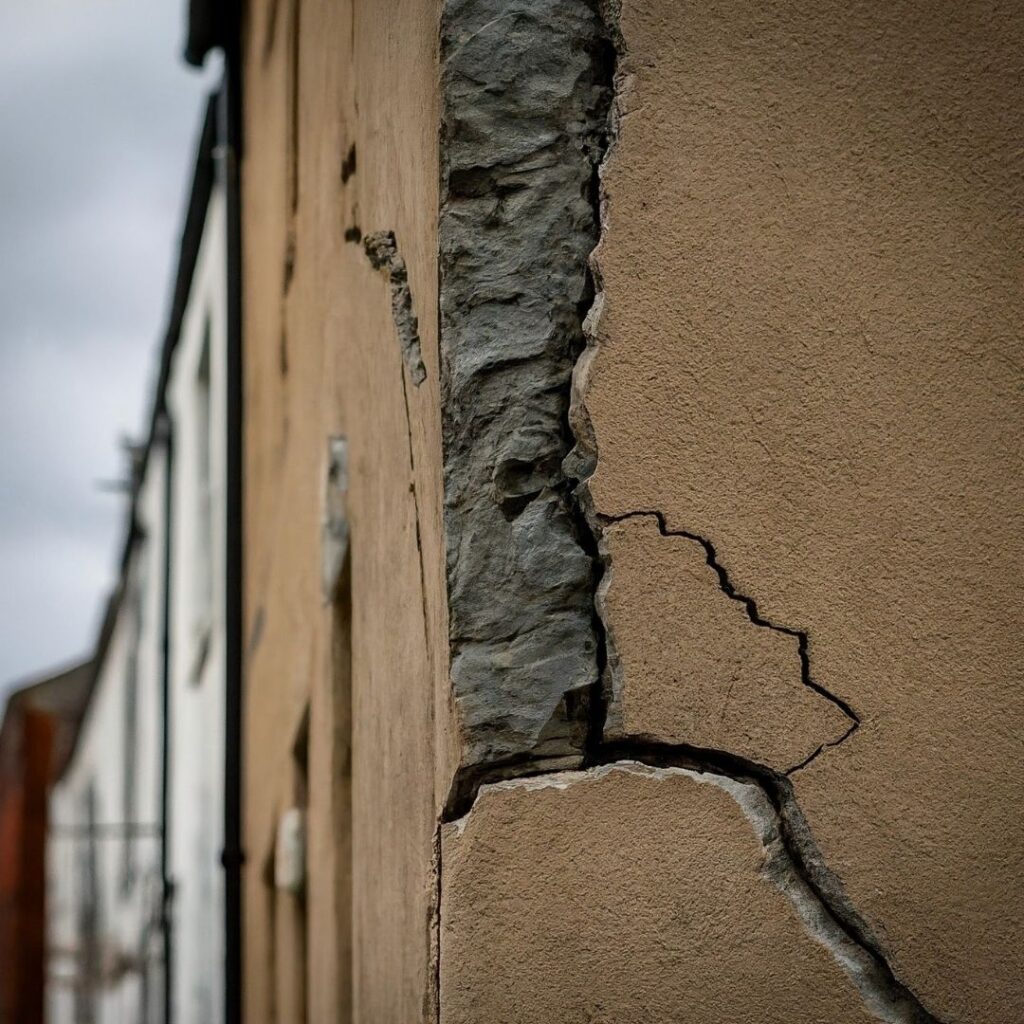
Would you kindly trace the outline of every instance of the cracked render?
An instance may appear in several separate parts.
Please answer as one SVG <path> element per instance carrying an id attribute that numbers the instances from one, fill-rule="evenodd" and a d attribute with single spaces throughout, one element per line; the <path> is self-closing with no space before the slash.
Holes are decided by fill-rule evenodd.
<path id="1" fill-rule="evenodd" d="M 948 1002 L 892 941 L 885 913 L 862 912 L 846 884 L 851 862 L 835 842 L 820 849 L 797 799 L 823 792 L 806 783 L 828 759 L 854 748 L 865 722 L 808 627 L 816 617 L 778 604 L 780 588 L 756 586 L 730 523 L 775 510 L 752 501 L 709 519 L 709 502 L 695 504 L 692 521 L 680 517 L 679 492 L 658 485 L 681 479 L 685 496 L 699 490 L 679 454 L 706 399 L 685 355 L 641 379 L 636 372 L 691 329 L 672 267 L 676 228 L 660 221 L 680 200 L 658 191 L 689 172 L 685 145 L 644 134 L 691 116 L 692 95 L 653 83 L 655 72 L 691 76 L 681 5 L 625 5 L 620 31 L 618 6 L 563 2 L 503 5 L 452 1 L 445 6 L 442 43 L 444 120 L 441 243 L 442 375 L 452 681 L 462 754 L 440 846 L 438 1012 L 442 1020 L 557 1019 L 631 1019 L 614 1006 L 620 995 L 653 1019 L 735 1020 L 874 1019 L 903 1022 L 968 1019 L 925 1009 Z M 684 921 L 669 964 L 654 972 L 660 991 L 651 997 L 643 971 L 611 989 L 589 984 L 563 999 L 567 975 L 608 974 L 590 884 L 574 890 L 563 866 L 537 868 L 559 831 L 576 836 L 578 810 L 566 803 L 556 830 L 507 839 L 527 861 L 495 865 L 487 851 L 503 848 L 494 835 L 465 850 L 483 792 L 516 793 L 515 822 L 527 821 L 539 788 L 565 789 L 579 777 L 556 769 L 634 760 L 713 781 L 742 807 L 759 843 L 746 868 L 789 897 L 790 908 L 750 912 L 749 874 L 736 870 L 726 886 L 713 881 L 738 840 L 729 830 L 687 840 L 703 858 L 704 875 L 675 877 L 640 845 L 630 863 L 651 888 L 634 920 L 625 909 L 604 924 L 631 919 L 639 941 L 664 949 L 664 906 L 692 906 L 695 885 L 711 916 L 728 910 L 739 892 L 747 930 L 793 929 L 828 951 L 830 965 L 821 976 L 794 971 L 777 936 L 762 948 L 740 929 L 721 938 L 722 962 L 700 971 L 684 948 L 709 926 L 700 913 Z M 528 971 L 532 984 L 517 989 L 518 968 L 493 976 L 494 950 L 553 913 L 528 894 L 549 884 L 574 895 L 584 915 L 559 946 L 558 966 Z M 713 89 L 722 89 L 735 56 L 722 39 L 702 50 Z M 607 844 L 628 849 L 635 831 L 609 791 L 600 821 L 617 829 Z M 735 411 L 723 409 L 698 440 L 710 452 L 731 439 Z M 640 437 L 646 400 L 668 396 L 656 436 Z M 686 819 L 701 801 L 682 790 L 659 814 Z M 604 166 L 600 221 L 593 186 L 593 172 L 611 137 L 617 149 Z M 607 856 L 588 824 L 571 859 Z M 524 922 L 485 909 L 495 892 L 501 906 L 523 899 Z M 613 40 L 619 52 L 616 105 L 608 112 Z M 778 971 L 796 984 L 802 1010 L 776 985 Z M 598 791 L 611 786 L 604 768 L 583 777 Z M 480 790 L 481 783 L 508 776 L 535 777 Z M 585 264 L 601 224 L 602 239 L 588 276 Z M 802 399 L 809 380 L 785 369 Z M 694 1005 L 702 985 L 714 996 Z M 655 118 L 647 104 L 671 106 Z M 721 982 L 739 1005 L 714 990 Z M 575 363 L 571 408 L 567 381 Z"/>
<path id="2" fill-rule="evenodd" d="M 1024 473 L 1018 436 L 1024 386 L 1019 361 L 1021 219 L 1018 141 L 1023 124 L 1017 100 L 1024 14 L 993 3 L 864 5 L 623 3 L 616 142 L 604 172 L 605 218 L 597 259 L 601 290 L 590 328 L 595 341 L 578 375 L 583 441 L 592 445 L 587 501 L 600 524 L 654 510 L 660 537 L 634 517 L 628 535 L 609 533 L 610 724 L 666 741 L 696 726 L 701 744 L 739 743 L 773 766 L 789 765 L 794 797 L 850 908 L 877 939 L 890 967 L 937 1020 L 1012 1024 L 1024 1008 L 1024 937 L 1017 908 L 1024 899 L 1024 842 L 1018 781 L 1024 768 L 1021 585 Z M 686 537 L 711 544 L 733 592 L 756 598 L 758 617 L 803 638 L 804 677 L 859 720 L 840 735 L 803 699 L 809 719 L 777 698 L 797 680 L 758 660 L 751 633 L 723 659 L 712 643 L 697 651 L 684 618 L 695 612 L 670 582 L 699 568 L 686 554 Z M 644 579 L 658 582 L 662 600 L 640 593 Z M 712 713 L 693 717 L 691 694 Z M 739 685 L 755 665 L 759 685 Z"/>
<path id="3" fill-rule="evenodd" d="M 682 1019 L 710 1024 L 885 1021 L 891 1024 L 926 1024 L 932 1020 L 890 974 L 884 962 L 849 934 L 794 861 L 783 818 L 760 783 L 705 769 L 653 766 L 621 760 L 583 772 L 562 772 L 484 786 L 469 815 L 443 826 L 441 841 L 445 883 L 441 896 L 441 1019 L 452 1024 L 592 1020 L 620 1024 L 668 1024 Z"/>

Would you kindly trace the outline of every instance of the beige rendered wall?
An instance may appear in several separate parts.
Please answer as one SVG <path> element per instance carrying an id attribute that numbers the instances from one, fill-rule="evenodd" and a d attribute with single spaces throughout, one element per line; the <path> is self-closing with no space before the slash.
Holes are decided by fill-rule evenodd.
<path id="1" fill-rule="evenodd" d="M 427 0 L 375 3 L 314 0 L 255 0 L 247 5 L 243 28 L 245 132 L 243 165 L 245 442 L 245 911 L 245 1018 L 253 1022 L 342 1021 L 411 1022 L 433 1011 L 430 916 L 434 897 L 434 688 L 442 676 L 445 631 L 441 564 L 436 319 L 437 102 L 435 5 Z M 348 438 L 351 613 L 325 605 L 321 592 L 321 521 L 330 435 Z M 392 316 L 387 276 L 373 269 L 355 235 L 393 230 L 408 271 L 429 376 L 417 387 L 405 370 Z M 297 758 L 309 707 L 308 789 L 309 865 L 305 903 L 273 887 L 273 841 L 280 812 L 304 798 Z M 351 659 L 334 655 L 350 627 Z M 299 975 L 305 943 L 309 973 Z"/>
<path id="2" fill-rule="evenodd" d="M 529 23 L 591 24 L 586 0 L 535 0 L 496 27 L 486 1 L 253 0 L 246 15 L 244 205 L 246 429 L 246 1019 L 383 1021 L 776 1024 L 866 1021 L 1014 1024 L 1024 1013 L 1021 656 L 1021 321 L 1020 8 L 990 2 L 861 4 L 626 1 L 601 5 L 616 52 L 612 146 L 604 157 L 589 348 L 576 366 L 572 423 L 587 473 L 573 506 L 603 574 L 595 596 L 602 699 L 572 702 L 571 758 L 562 735 L 489 764 L 485 744 L 453 801 L 452 779 L 473 741 L 516 715 L 539 722 L 548 704 L 514 690 L 451 726 L 467 705 L 451 684 L 441 491 L 460 467 L 442 463 L 437 218 L 447 116 L 477 131 L 470 83 L 529 105 L 556 94 L 519 88 L 530 68 L 477 61 L 440 111 L 438 37 L 443 5 L 454 64 L 486 33 L 500 49 Z M 350 441 L 351 614 L 322 602 L 320 528 L 328 436 Z M 310 867 L 306 912 L 271 886 L 275 821 L 303 787 L 294 766 L 308 706 Z M 402 358 L 385 273 L 371 269 L 356 230 L 394 232 L 407 268 L 427 376 L 420 385 Z M 524 182 L 557 146 L 502 178 L 491 168 L 459 168 L 470 201 L 496 196 L 494 221 L 529 213 Z M 514 364 L 519 293 L 509 290 L 509 335 L 486 323 Z M 309 947 L 306 986 L 294 975 L 302 927 Z M 508 283 L 483 260 L 473 265 L 485 288 Z M 535 773 L 475 789 L 490 777 Z M 350 629 L 351 660 L 336 654 Z"/>
<path id="3" fill-rule="evenodd" d="M 1024 9 L 994 2 L 623 4 L 619 137 L 606 176 L 607 224 L 599 256 L 606 296 L 587 399 L 601 456 L 591 489 L 598 511 L 607 516 L 654 509 L 665 533 L 688 531 L 712 543 L 737 592 L 753 597 L 762 617 L 806 634 L 812 679 L 851 707 L 860 725 L 844 736 L 842 723 L 820 722 L 816 741 L 835 744 L 789 778 L 827 864 L 887 953 L 895 972 L 942 1021 L 1006 1022 L 1024 1013 L 1024 822 L 1019 810 L 1019 770 L 1024 766 L 1022 369 L 1020 366 Z M 686 739 L 658 704 L 684 706 L 705 663 L 697 635 L 676 658 L 671 641 L 688 629 L 687 600 L 662 572 L 692 541 L 662 534 L 648 518 L 617 528 L 615 562 L 659 582 L 657 608 L 616 599 L 616 567 L 610 579 L 611 628 L 623 651 L 623 711 L 635 731 Z M 707 719 L 737 720 L 737 731 L 756 733 L 768 719 L 793 738 L 788 720 L 740 675 L 719 678 Z M 777 686 L 799 679 L 798 666 L 770 668 Z M 799 764 L 808 746 L 762 762 Z M 656 698 L 647 695 L 645 677 L 664 684 Z"/>
<path id="4" fill-rule="evenodd" d="M 1024 380 L 1020 361 L 1024 8 L 995 2 L 771 3 L 621 0 L 614 141 L 603 170 L 602 238 L 595 257 L 601 291 L 590 319 L 592 346 L 577 369 L 574 426 L 598 459 L 587 489 L 606 570 L 597 600 L 605 629 L 607 715 L 588 770 L 484 786 L 468 814 L 444 827 L 441 932 L 441 1008 L 444 1021 L 767 1022 L 873 1020 L 1012 1024 L 1024 1015 L 1024 839 L 1019 780 L 1024 762 L 1022 532 Z"/>

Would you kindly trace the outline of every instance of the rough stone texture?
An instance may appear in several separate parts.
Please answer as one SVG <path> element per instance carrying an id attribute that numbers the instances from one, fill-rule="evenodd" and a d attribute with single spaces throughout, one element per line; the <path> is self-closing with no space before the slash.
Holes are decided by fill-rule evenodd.
<path id="1" fill-rule="evenodd" d="M 448 0 L 442 16 L 442 194 L 440 223 L 442 406 L 452 683 L 463 740 L 462 765 L 526 755 L 563 756 L 577 752 L 583 737 L 577 710 L 597 676 L 593 605 L 593 566 L 573 519 L 561 464 L 570 444 L 567 427 L 568 391 L 575 356 L 582 346 L 581 311 L 591 298 L 586 261 L 598 238 L 592 190 L 607 120 L 608 70 L 601 18 L 582 0 Z"/>
<path id="2" fill-rule="evenodd" d="M 614 623 L 612 681 L 605 735 L 608 740 L 642 736 L 662 742 L 723 750 L 779 771 L 786 771 L 847 734 L 853 723 L 842 709 L 803 683 L 797 636 L 752 622 L 746 603 L 726 594 L 702 544 L 692 538 L 662 536 L 653 515 L 611 524 L 602 535 L 607 564 L 602 613 L 606 622 Z"/>
<path id="3" fill-rule="evenodd" d="M 367 235 L 363 240 L 364 249 L 373 267 L 387 273 L 391 294 L 392 314 L 398 339 L 406 366 L 413 383 L 418 387 L 425 380 L 426 370 L 423 362 L 418 328 L 405 260 L 399 253 L 396 239 L 393 231 L 379 231 Z"/>
<path id="4" fill-rule="evenodd" d="M 1024 1003 L 1024 818 L 1019 809 L 1024 763 L 1024 594 L 1024 470 L 1020 440 L 1024 395 L 1020 356 L 1022 223 L 1020 67 L 1024 44 L 1024 7 L 992 1 L 864 3 L 627 1 L 623 5 L 619 136 L 605 174 L 608 225 L 599 252 L 604 292 L 587 400 L 601 458 L 590 488 L 598 514 L 660 510 L 669 528 L 709 538 L 739 591 L 756 596 L 764 617 L 807 632 L 813 676 L 857 710 L 862 726 L 791 778 L 827 862 L 884 945 L 896 973 L 940 1020 L 965 1024 L 1015 1024 Z M 669 673 L 653 630 L 633 657 Z M 763 710 L 752 692 L 741 699 L 752 721 Z M 666 572 L 675 549 L 662 545 Z"/>
<path id="5" fill-rule="evenodd" d="M 577 1024 L 581 1021 L 623 1024 L 842 1024 L 882 1019 L 911 1020 L 887 1003 L 868 1011 L 856 983 L 869 984 L 859 952 L 839 938 L 780 849 L 772 810 L 758 787 L 718 776 L 635 765 L 568 773 L 484 787 L 468 816 L 444 828 L 442 841 L 441 1024 Z"/>

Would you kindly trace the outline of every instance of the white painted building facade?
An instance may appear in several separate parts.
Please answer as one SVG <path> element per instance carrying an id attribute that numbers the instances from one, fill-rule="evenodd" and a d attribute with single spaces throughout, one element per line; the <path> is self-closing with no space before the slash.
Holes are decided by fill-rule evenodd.
<path id="1" fill-rule="evenodd" d="M 215 186 L 211 195 L 193 285 L 168 388 L 168 405 L 174 432 L 174 469 L 172 473 L 169 780 L 168 868 L 174 894 L 170 904 L 173 951 L 171 993 L 174 1024 L 199 1024 L 220 1021 L 223 972 L 223 876 L 220 859 L 224 843 L 224 806 L 225 640 L 224 619 L 226 410 L 225 405 L 226 290 L 225 285 L 225 207 L 222 189 Z"/>
<path id="2" fill-rule="evenodd" d="M 136 533 L 104 628 L 103 656 L 70 762 L 51 796 L 48 858 L 49 1024 L 127 1021 L 156 1022 L 163 980 L 161 825 L 161 656 L 163 612 L 164 538 L 163 497 L 167 465 L 166 450 L 152 450 L 135 501 Z"/>
<path id="3" fill-rule="evenodd" d="M 216 1024 L 223 1019 L 224 917 L 225 668 L 227 251 L 226 200 L 216 163 L 214 104 L 207 111 L 183 241 L 178 283 L 162 360 L 151 433 L 134 475 L 129 531 L 120 578 L 99 643 L 96 677 L 73 754 L 52 795 L 48 864 L 50 976 L 48 987 L 48 1024 Z"/>

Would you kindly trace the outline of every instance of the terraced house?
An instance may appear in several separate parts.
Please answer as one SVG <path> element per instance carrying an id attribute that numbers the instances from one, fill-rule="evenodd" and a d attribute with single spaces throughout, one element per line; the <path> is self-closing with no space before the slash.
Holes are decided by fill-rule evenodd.
<path id="1" fill-rule="evenodd" d="M 128 511 L 118 584 L 109 601 L 92 662 L 84 711 L 51 793 L 49 815 L 47 918 L 48 943 L 47 1020 L 50 1024 L 224 1020 L 226 967 L 230 930 L 228 896 L 231 807 L 238 788 L 230 786 L 231 723 L 238 718 L 229 683 L 233 673 L 229 626 L 236 588 L 229 585 L 230 493 L 236 476 L 228 471 L 229 374 L 228 213 L 231 176 L 226 154 L 224 95 L 211 98 L 202 121 L 169 318 L 162 346 L 146 442 L 131 451 Z"/>
<path id="2" fill-rule="evenodd" d="M 1024 1015 L 1024 828 L 1019 808 L 1024 757 L 1021 289 L 1024 8 L 991 0 L 872 3 L 646 0 L 249 0 L 236 6 L 191 0 L 187 55 L 198 64 L 219 48 L 227 65 L 213 156 L 221 182 L 222 404 L 190 405 L 192 421 L 218 424 L 214 480 L 192 504 L 216 516 L 213 547 L 181 546 L 202 578 L 186 599 L 218 608 L 211 633 L 184 622 L 177 672 L 216 663 L 215 702 L 179 724 L 170 705 L 169 762 L 218 781 L 205 797 L 166 805 L 161 834 L 217 841 L 203 966 L 216 965 L 206 1003 L 173 986 L 188 953 L 164 930 L 164 1021 L 425 1023 L 1016 1024 Z M 172 923 L 195 880 L 185 866 L 167 899 Z"/>

